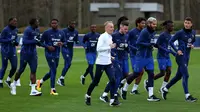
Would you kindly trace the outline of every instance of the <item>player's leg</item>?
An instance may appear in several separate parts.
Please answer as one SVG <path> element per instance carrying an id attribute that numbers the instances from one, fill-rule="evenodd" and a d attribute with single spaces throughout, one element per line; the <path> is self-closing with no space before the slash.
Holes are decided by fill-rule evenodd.
<path id="1" fill-rule="evenodd" d="M 176 73 L 175 77 L 173 77 L 170 81 L 165 87 L 161 89 L 161 95 L 164 100 L 168 99 L 167 98 L 167 94 L 169 89 L 175 84 L 182 78 L 182 75 L 180 71 L 180 65 L 178 65 L 177 73 Z"/>
<path id="2" fill-rule="evenodd" d="M 185 95 L 185 100 L 189 102 L 193 102 L 197 101 L 197 98 L 192 97 L 190 93 L 189 94 L 188 85 L 188 80 L 189 76 L 187 64 L 186 63 L 180 67 L 181 73 L 182 75 L 183 73 L 182 78 L 182 83 Z"/>
<path id="3" fill-rule="evenodd" d="M 128 59 L 124 59 L 122 62 L 122 66 L 121 64 L 123 75 L 122 79 L 120 83 L 119 89 L 121 89 L 124 85 L 126 81 L 126 79 L 129 75 L 129 64 Z"/>
<path id="4" fill-rule="evenodd" d="M 90 67 L 89 71 L 91 79 L 93 80 L 94 76 L 93 70 L 96 59 L 96 54 L 94 53 L 92 53 L 92 59 L 91 60 L 93 61 L 90 61 L 89 65 L 90 63 Z"/>
<path id="5" fill-rule="evenodd" d="M 115 90 L 117 90 L 119 88 L 120 83 L 122 76 L 123 78 L 122 68 L 119 66 L 121 65 L 116 62 L 113 62 L 114 72 L 116 83 L 115 82 L 116 86 L 115 84 L 116 89 Z M 110 82 L 108 82 L 105 89 L 104 88 L 104 93 L 100 96 L 100 100 L 104 102 L 108 102 L 108 98 L 109 100 L 108 95 L 108 94 L 110 90 Z M 117 95 L 118 96 L 118 95 L 117 91 L 115 91 L 115 96 Z M 118 100 L 117 98 L 119 97 L 116 97 L 114 97 Z"/>
<path id="6" fill-rule="evenodd" d="M 148 64 L 146 66 L 146 70 L 148 74 L 148 96 L 150 96 L 146 99 L 149 101 L 160 101 L 160 99 L 155 96 L 153 92 L 154 86 L 154 62 L 153 58 L 150 58 L 146 59 L 146 60 Z"/>
<path id="7" fill-rule="evenodd" d="M 91 98 L 91 94 L 94 89 L 99 82 L 103 73 L 103 72 L 105 68 L 105 66 L 103 65 L 96 65 L 96 69 L 94 78 L 88 88 L 87 92 L 85 96 L 85 101 L 86 105 L 91 105 L 91 100 L 90 102 Z"/>
<path id="8" fill-rule="evenodd" d="M 117 93 L 116 83 L 114 71 L 114 68 L 112 64 L 108 65 L 106 65 L 105 71 L 109 79 L 110 87 L 110 106 L 113 106 L 120 105 L 120 101 L 119 103 L 118 98 L 117 99 L 114 97 L 118 97 L 117 96 L 116 92 Z"/>
<path id="9" fill-rule="evenodd" d="M 167 60 L 165 59 L 157 59 L 160 71 L 160 73 L 159 73 L 154 76 L 154 80 L 156 80 L 164 76 L 165 76 L 166 66 L 167 66 L 166 63 Z"/>
<path id="10" fill-rule="evenodd" d="M 144 73 L 144 70 L 141 71 L 143 72 L 140 72 L 139 76 L 136 78 L 135 83 L 133 86 L 133 87 L 130 94 L 139 94 L 138 90 L 137 90 L 140 82 L 141 82 L 142 77 Z"/>
<path id="11" fill-rule="evenodd" d="M 170 59 L 168 59 L 167 62 L 166 72 L 163 83 L 161 88 L 165 87 L 167 85 L 171 75 L 171 68 L 172 64 Z"/>
<path id="12" fill-rule="evenodd" d="M 17 67 L 17 57 L 18 56 L 14 55 L 10 58 L 9 59 L 9 60 L 11 64 L 11 69 L 6 81 L 5 82 L 8 86 L 9 87 L 10 87 L 11 81 L 12 76 L 15 74 Z"/>
<path id="13" fill-rule="evenodd" d="M 88 74 L 89 72 L 92 80 L 93 80 L 93 67 L 95 62 L 94 57 L 92 53 L 88 53 L 87 52 L 86 57 L 88 64 L 88 66 L 83 76 L 82 74 L 80 78 L 81 80 L 81 84 L 84 85 L 85 83 L 85 78 Z"/>
<path id="14" fill-rule="evenodd" d="M 45 74 L 43 78 L 39 80 L 36 81 L 37 85 L 36 89 L 39 91 L 41 91 L 41 87 L 44 82 L 50 78 L 51 74 L 51 64 L 53 60 L 52 58 L 46 57 L 47 62 L 49 67 L 49 72 Z"/>
<path id="15" fill-rule="evenodd" d="M 1 63 L 2 66 L 0 72 L 0 88 L 3 88 L 3 78 L 5 74 L 5 72 L 7 68 L 8 63 L 8 59 L 2 52 L 1 55 L 2 53 L 1 57 L 2 65 Z"/>
<path id="16" fill-rule="evenodd" d="M 36 74 L 38 62 L 37 55 L 34 56 L 33 56 L 29 59 L 28 63 L 30 68 L 31 73 L 30 73 L 31 87 L 31 91 L 30 95 L 33 96 L 38 96 L 42 94 L 42 93 L 36 90 Z"/>
<path id="17" fill-rule="evenodd" d="M 70 53 L 65 54 L 61 53 L 63 54 L 64 62 L 64 67 L 62 71 L 62 73 L 60 77 L 57 81 L 57 84 L 61 86 L 65 86 L 64 77 L 65 79 L 66 74 L 69 69 L 71 65 L 72 57 Z"/>
<path id="18" fill-rule="evenodd" d="M 59 62 L 59 58 L 53 58 L 50 64 L 50 69 L 51 67 L 50 74 L 51 72 L 50 77 L 51 89 L 51 93 L 49 94 L 54 95 L 58 95 L 57 91 L 56 93 L 55 85 L 56 75 L 57 67 Z"/>
<path id="19" fill-rule="evenodd" d="M 142 71 L 145 64 L 145 61 L 143 61 L 143 58 L 141 58 L 137 57 L 136 59 L 136 63 L 134 68 L 134 72 L 127 77 L 127 81 L 124 86 L 121 90 L 121 95 L 122 99 L 126 100 L 127 91 L 129 86 L 132 82 L 133 80 L 137 78 Z"/>
<path id="20" fill-rule="evenodd" d="M 26 67 L 27 63 L 27 59 L 26 58 L 28 57 L 26 57 L 21 54 L 20 55 L 20 66 L 18 70 L 15 75 L 15 77 L 13 83 L 12 82 L 10 88 L 11 86 L 11 91 L 10 91 L 12 95 L 16 95 L 16 89 L 18 78 L 19 80 L 22 73 L 23 73 Z"/>

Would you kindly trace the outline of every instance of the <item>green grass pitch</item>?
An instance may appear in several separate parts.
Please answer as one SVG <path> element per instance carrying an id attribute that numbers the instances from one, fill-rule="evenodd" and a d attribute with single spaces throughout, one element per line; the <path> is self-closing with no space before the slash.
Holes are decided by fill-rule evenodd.
<path id="1" fill-rule="evenodd" d="M 75 49 L 72 65 L 66 76 L 65 81 L 66 87 L 61 87 L 56 85 L 57 92 L 59 93 L 59 96 L 50 96 L 50 87 L 49 80 L 45 82 L 42 88 L 43 95 L 39 97 L 29 96 L 30 91 L 29 82 L 29 69 L 28 65 L 25 71 L 21 77 L 21 82 L 22 86 L 17 88 L 17 95 L 15 96 L 10 95 L 10 90 L 4 83 L 4 88 L 0 88 L 0 112 L 62 112 L 123 112 L 121 111 L 128 112 L 172 112 L 170 111 L 179 112 L 199 112 L 200 108 L 200 104 L 199 101 L 192 103 L 186 102 L 184 99 L 184 94 L 182 86 L 182 81 L 179 81 L 175 86 L 170 89 L 170 94 L 169 92 L 167 101 L 162 100 L 159 102 L 149 102 L 146 100 L 148 95 L 145 91 L 143 87 L 143 80 L 147 78 L 146 72 L 141 83 L 139 86 L 140 95 L 132 95 L 128 94 L 126 102 L 120 99 L 122 105 L 118 107 L 111 107 L 107 104 L 100 101 L 99 96 L 101 95 L 108 80 L 105 74 L 103 76 L 98 87 L 95 88 L 92 95 L 92 106 L 86 106 L 84 102 L 84 96 L 91 80 L 89 74 L 86 79 L 86 83 L 84 86 L 80 84 L 80 77 L 84 72 L 87 66 L 84 50 L 79 48 L 80 49 Z M 199 59 L 200 55 L 199 50 L 193 50 L 191 53 L 191 58 L 189 66 L 189 71 L 190 75 L 189 82 L 189 90 L 191 94 L 195 97 L 200 98 L 200 86 Z M 37 80 L 43 77 L 45 73 L 49 71 L 44 54 L 44 49 L 38 49 L 38 59 Z M 157 97 L 162 98 L 158 92 L 159 87 L 160 88 L 163 78 L 155 81 L 155 85 L 154 92 Z M 61 56 L 57 73 L 57 79 L 60 75 L 63 67 L 64 62 Z M 171 78 L 175 75 L 177 66 L 173 57 L 172 59 L 173 63 L 172 72 L 172 76 Z M 159 72 L 156 59 L 155 61 L 155 73 Z M 4 77 L 6 80 L 10 67 L 9 66 Z M 132 88 L 132 86 L 129 87 L 129 93 Z M 154 56 L 156 56 L 156 49 L 154 52 Z"/>

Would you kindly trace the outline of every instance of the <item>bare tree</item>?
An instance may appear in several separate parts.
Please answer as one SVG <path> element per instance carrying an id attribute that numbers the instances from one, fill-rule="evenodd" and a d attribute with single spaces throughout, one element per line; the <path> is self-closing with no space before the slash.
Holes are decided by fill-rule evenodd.
<path id="1" fill-rule="evenodd" d="M 78 28 L 81 29 L 82 27 L 82 0 L 78 0 Z"/>
<path id="2" fill-rule="evenodd" d="M 185 0 L 180 0 L 180 20 L 183 20 L 185 15 L 184 4 L 185 4 Z"/>
<path id="3" fill-rule="evenodd" d="M 126 0 L 119 0 L 120 9 L 119 7 L 120 12 L 120 16 L 124 16 L 124 11 Z"/>
<path id="4" fill-rule="evenodd" d="M 170 7 L 171 19 L 172 20 L 174 21 L 175 20 L 174 9 L 174 0 L 170 0 Z"/>
<path id="5" fill-rule="evenodd" d="M 1 30 L 4 26 L 4 11 L 3 8 L 4 10 L 3 4 L 3 0 L 0 0 L 0 28 Z"/>

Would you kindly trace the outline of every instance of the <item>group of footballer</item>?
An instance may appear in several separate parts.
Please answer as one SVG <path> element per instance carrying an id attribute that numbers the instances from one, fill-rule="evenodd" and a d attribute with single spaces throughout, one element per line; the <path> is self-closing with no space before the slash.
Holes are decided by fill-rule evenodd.
<path id="1" fill-rule="evenodd" d="M 185 100 L 191 102 L 198 101 L 188 92 L 188 79 L 189 75 L 188 70 L 188 65 L 191 49 L 194 48 L 195 36 L 195 30 L 192 29 L 192 17 L 186 17 L 183 23 L 184 27 L 171 36 L 171 32 L 173 31 L 173 21 L 169 20 L 163 22 L 162 25 L 164 30 L 156 40 L 155 35 L 155 30 L 157 26 L 157 22 L 156 18 L 151 17 L 147 19 L 140 17 L 135 20 L 136 29 L 134 28 L 129 31 L 129 21 L 127 17 L 123 16 L 117 20 L 117 28 L 114 32 L 114 26 L 111 20 L 105 23 L 105 33 L 100 34 L 96 32 L 96 25 L 91 25 L 90 28 L 91 32 L 84 35 L 83 40 L 83 48 L 84 46 L 88 66 L 84 73 L 80 78 L 83 85 L 85 84 L 85 79 L 88 74 L 90 74 L 92 81 L 85 96 L 85 102 L 87 105 L 91 105 L 91 94 L 93 90 L 98 84 L 104 70 L 109 78 L 109 81 L 103 93 L 100 97 L 100 100 L 104 102 L 109 102 L 108 94 L 110 90 L 111 99 L 110 100 L 110 106 L 116 106 L 121 104 L 118 99 L 118 95 L 124 100 L 126 100 L 127 92 L 129 86 L 135 78 L 135 83 L 130 93 L 131 94 L 140 94 L 138 90 L 138 86 L 145 71 L 148 73 L 148 79 L 143 81 L 145 89 L 148 93 L 147 101 L 161 101 L 153 94 L 154 88 L 154 81 L 164 76 L 164 80 L 159 91 L 160 91 L 162 98 L 166 100 L 168 91 L 173 85 L 181 79 L 185 95 Z M 2 64 L 0 72 L 0 87 L 3 88 L 3 79 L 9 60 L 11 64 L 11 69 L 5 83 L 10 89 L 11 95 L 16 95 L 16 87 L 21 85 L 20 84 L 19 80 L 28 63 L 30 67 L 30 76 L 31 84 L 30 82 L 31 90 L 30 95 L 34 96 L 38 96 L 42 95 L 41 88 L 44 82 L 50 78 L 51 88 L 50 95 L 59 95 L 55 89 L 56 73 L 59 62 L 60 53 L 61 51 L 64 61 L 64 66 L 61 74 L 57 81 L 60 86 L 65 86 L 64 80 L 65 76 L 71 65 L 73 57 L 73 49 L 74 43 L 79 44 L 78 32 L 75 28 L 75 21 L 70 21 L 67 28 L 61 29 L 58 28 L 59 22 L 57 19 L 53 19 L 49 22 L 51 27 L 40 35 L 38 19 L 34 18 L 29 20 L 29 26 L 24 31 L 20 53 L 20 65 L 17 71 L 17 63 L 16 46 L 18 46 L 18 39 L 17 18 L 14 17 L 9 19 L 9 23 L 2 31 L 0 36 L 1 52 L 1 58 Z M 36 46 L 44 47 L 46 60 L 50 69 L 41 80 L 36 80 L 36 74 L 38 62 L 37 50 Z M 178 67 L 176 74 L 170 81 L 172 63 L 170 57 L 170 53 L 175 57 Z M 154 61 L 152 53 L 154 48 L 158 48 L 157 57 L 157 61 L 159 65 L 160 72 L 157 74 L 154 73 Z M 129 65 L 128 61 L 129 57 L 131 62 L 133 73 L 129 73 Z M 96 64 L 96 69 L 95 76 L 93 72 L 94 64 Z M 178 46 L 173 45 L 175 41 L 178 41 Z M 13 82 L 11 82 L 11 78 L 15 75 Z"/>

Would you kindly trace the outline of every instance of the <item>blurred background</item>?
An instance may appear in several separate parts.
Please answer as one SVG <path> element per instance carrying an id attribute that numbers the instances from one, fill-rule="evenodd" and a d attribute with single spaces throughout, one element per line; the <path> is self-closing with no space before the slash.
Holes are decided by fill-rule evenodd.
<path id="1" fill-rule="evenodd" d="M 131 23 L 131 28 L 135 27 L 134 22 L 137 17 L 143 17 L 147 18 L 151 16 L 156 17 L 160 24 L 164 20 L 170 19 L 175 21 L 175 31 L 183 27 L 183 22 L 182 22 L 185 17 L 190 16 L 193 18 L 194 28 L 200 33 L 198 30 L 200 29 L 200 0 L 0 0 L 0 32 L 4 26 L 6 26 L 8 22 L 8 18 L 13 17 L 17 17 L 19 30 L 21 33 L 28 24 L 29 19 L 35 17 L 39 18 L 40 20 L 41 31 L 42 31 L 48 28 L 50 20 L 53 18 L 59 19 L 61 27 L 66 27 L 69 21 L 75 20 L 77 24 L 77 28 L 80 33 L 86 33 L 88 30 L 88 26 L 92 24 L 97 24 L 99 32 L 102 32 L 102 24 L 107 20 L 112 20 L 115 24 L 119 17 L 124 15 L 128 17 Z M 162 29 L 158 26 L 158 32 Z"/>

